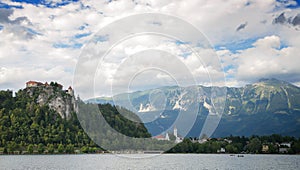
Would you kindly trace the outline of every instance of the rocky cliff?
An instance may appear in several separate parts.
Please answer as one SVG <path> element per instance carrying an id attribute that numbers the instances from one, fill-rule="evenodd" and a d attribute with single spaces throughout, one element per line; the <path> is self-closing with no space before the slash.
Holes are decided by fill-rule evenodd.
<path id="1" fill-rule="evenodd" d="M 42 106 L 43 105 L 48 105 L 50 109 L 52 109 L 56 111 L 62 118 L 69 119 L 71 118 L 71 112 L 78 112 L 77 108 L 76 99 L 74 95 L 74 93 L 71 87 L 68 88 L 70 89 L 64 90 L 61 88 L 63 87 L 54 83 L 50 83 L 50 85 L 49 86 L 46 82 L 45 84 L 42 84 L 34 86 L 26 87 L 24 90 L 29 96 L 33 98 L 35 102 Z"/>

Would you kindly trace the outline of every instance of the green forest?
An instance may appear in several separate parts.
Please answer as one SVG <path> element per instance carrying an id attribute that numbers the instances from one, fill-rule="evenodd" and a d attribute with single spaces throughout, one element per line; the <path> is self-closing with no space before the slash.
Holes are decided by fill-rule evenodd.
<path id="1" fill-rule="evenodd" d="M 38 94 L 28 95 L 25 90 L 19 90 L 13 98 L 13 91 L 8 90 L 6 91 L 0 91 L 0 153 L 5 154 L 21 154 L 62 153 L 89 153 L 102 152 L 103 149 L 97 146 L 83 130 L 77 118 L 77 114 L 73 111 L 70 119 L 64 119 L 60 117 L 60 115 L 46 105 L 40 105 L 36 103 L 36 101 Z M 149 137 L 150 135 L 142 123 L 137 126 L 123 117 L 119 114 L 116 114 L 116 108 L 110 105 L 103 105 L 103 107 L 99 106 L 104 114 L 103 114 L 115 129 L 120 129 L 119 125 L 126 127 L 130 127 L 125 131 L 129 135 L 137 137 Z M 40 91 L 35 90 L 36 94 Z"/>
<path id="2" fill-rule="evenodd" d="M 241 136 L 243 137 L 237 136 L 232 136 L 221 138 L 216 138 L 206 139 L 205 142 L 199 143 L 199 139 L 187 138 L 180 143 L 171 149 L 166 152 L 169 153 L 223 153 L 238 154 L 242 153 L 261 154 L 300 154 L 300 140 L 293 137 L 286 136 L 282 136 L 277 134 L 274 134 L 269 136 L 258 136 L 254 135 L 249 137 Z"/>

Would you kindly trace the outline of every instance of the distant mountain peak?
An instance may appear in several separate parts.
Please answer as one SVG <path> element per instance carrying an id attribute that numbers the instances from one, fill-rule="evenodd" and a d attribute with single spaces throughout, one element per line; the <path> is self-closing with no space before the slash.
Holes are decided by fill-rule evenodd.
<path id="1" fill-rule="evenodd" d="M 252 84 L 237 88 L 227 87 L 226 100 L 224 106 L 220 103 L 224 111 L 220 125 L 222 128 L 216 131 L 216 136 L 221 136 L 233 134 L 238 135 L 267 134 L 278 133 L 296 136 L 300 136 L 299 128 L 300 124 L 298 120 L 300 120 L 300 88 L 288 82 L 279 80 L 274 78 L 264 78 Z M 208 115 L 215 112 L 216 102 L 223 100 L 222 91 L 222 87 L 206 87 L 201 85 L 192 87 L 163 87 L 158 90 L 164 94 L 162 96 L 166 98 L 165 103 L 159 102 L 161 98 L 161 93 L 151 93 L 151 90 L 117 95 L 114 97 L 119 99 L 118 104 L 130 110 L 140 110 L 136 113 L 141 117 L 141 120 L 147 122 L 146 126 L 155 136 L 161 129 L 168 129 L 168 126 L 176 120 L 179 112 L 189 111 L 188 108 L 191 103 L 197 103 L 199 107 L 195 128 L 190 132 L 191 136 L 200 135 L 199 127 L 202 127 Z M 110 103 L 115 102 L 104 98 L 99 98 L 89 102 Z M 193 89 L 197 89 L 201 92 L 200 96 L 193 95 Z M 180 123 L 175 126 L 183 128 L 187 125 L 184 123 Z M 130 99 L 131 105 L 128 105 L 128 94 Z M 148 120 L 153 120 L 152 124 Z M 163 105 L 155 105 L 157 103 Z"/>
<path id="2" fill-rule="evenodd" d="M 283 82 L 287 83 L 285 81 L 279 80 L 275 78 L 262 78 L 257 81 L 259 82 L 267 82 L 270 83 L 268 82 L 279 83 Z"/>
<path id="3" fill-rule="evenodd" d="M 291 83 L 281 80 L 279 80 L 275 78 L 262 78 L 261 80 L 260 78 L 258 82 L 253 84 L 254 85 L 264 84 L 263 85 L 275 86 L 288 85 L 292 85 Z"/>

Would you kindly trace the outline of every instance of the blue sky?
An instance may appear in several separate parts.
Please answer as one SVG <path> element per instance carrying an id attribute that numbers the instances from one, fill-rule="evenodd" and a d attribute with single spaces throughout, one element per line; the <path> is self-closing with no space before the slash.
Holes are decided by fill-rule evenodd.
<path id="1" fill-rule="evenodd" d="M 49 0 L 12 0 L 12 2 L 23 2 L 35 5 L 42 5 L 51 8 L 55 8 L 61 6 L 67 5 L 74 2 L 79 2 L 79 0 L 62 0 L 58 2 L 53 1 Z M 288 0 L 278 0 L 276 1 L 280 2 L 284 4 L 287 4 L 287 8 L 292 8 L 290 9 L 299 8 L 300 6 L 300 0 L 293 0 L 297 3 L 295 4 L 290 4 L 290 1 Z M 8 4 L 4 5 L 5 8 L 14 7 L 13 5 L 9 5 Z M 251 4 L 250 0 L 247 4 Z M 112 1 L 106 0 L 107 2 L 111 2 Z M 1 3 L 4 4 L 6 3 Z"/>
<path id="2" fill-rule="evenodd" d="M 300 6 L 300 0 L 295 0 L 296 4 L 288 5 L 287 8 L 296 9 L 294 8 L 299 8 Z M 284 2 L 282 3 L 288 2 L 290 1 L 284 0 L 278 0 L 278 2 Z"/>
<path id="3" fill-rule="evenodd" d="M 80 0 L 63 0 L 60 2 L 53 2 L 46 0 L 11 0 L 14 2 L 23 2 L 35 5 L 41 5 L 51 8 L 55 8 L 61 6 L 68 5 L 68 4 L 73 2 L 77 2 Z"/>
<path id="4" fill-rule="evenodd" d="M 48 0 L 2 0 L 0 4 L 0 57 L 1 61 L 0 70 L 0 88 L 5 89 L 9 88 L 16 89 L 24 87 L 24 82 L 30 79 L 44 81 L 56 80 L 67 86 L 71 85 L 78 60 L 87 43 L 92 40 L 105 47 L 110 41 L 110 35 L 96 35 L 99 30 L 121 18 L 135 14 L 141 14 L 145 12 L 156 12 L 178 17 L 195 26 L 208 40 L 219 57 L 219 61 L 223 66 L 222 72 L 214 67 L 219 64 L 208 56 L 203 56 L 206 68 L 196 68 L 190 70 L 194 74 L 199 74 L 201 70 L 207 70 L 221 81 L 224 74 L 228 86 L 242 86 L 262 78 L 269 78 L 273 77 L 300 85 L 300 69 L 298 65 L 300 50 L 300 1 L 284 0 L 268 0 L 264 1 L 258 0 L 240 0 L 227 2 L 220 0 L 213 1 L 197 0 L 170 0 L 166 1 L 130 0 L 119 1 L 95 0 L 58 0 L 54 1 Z M 149 47 L 156 38 L 143 37 L 137 38 L 122 44 L 111 50 L 111 58 L 103 65 L 107 68 L 104 77 L 109 85 L 117 62 L 123 61 L 125 56 Z M 181 49 L 192 44 L 176 41 L 164 41 L 164 43 L 154 46 L 159 49 L 170 50 L 178 55 L 184 63 L 192 66 L 194 53 Z M 152 22 L 158 27 L 163 28 L 164 24 L 157 20 Z M 205 84 L 209 84 L 203 77 L 196 75 Z M 121 28 L 115 32 L 122 31 Z M 127 43 L 127 48 L 123 45 Z M 105 49 L 104 47 L 96 50 Z"/>

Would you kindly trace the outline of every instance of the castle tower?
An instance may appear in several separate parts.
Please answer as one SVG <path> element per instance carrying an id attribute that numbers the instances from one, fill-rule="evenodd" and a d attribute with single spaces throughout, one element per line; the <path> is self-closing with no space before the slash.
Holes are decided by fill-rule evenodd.
<path id="1" fill-rule="evenodd" d="M 67 90 L 68 94 L 70 94 L 72 96 L 74 96 L 74 92 L 71 86 L 69 86 L 68 91 Z"/>

